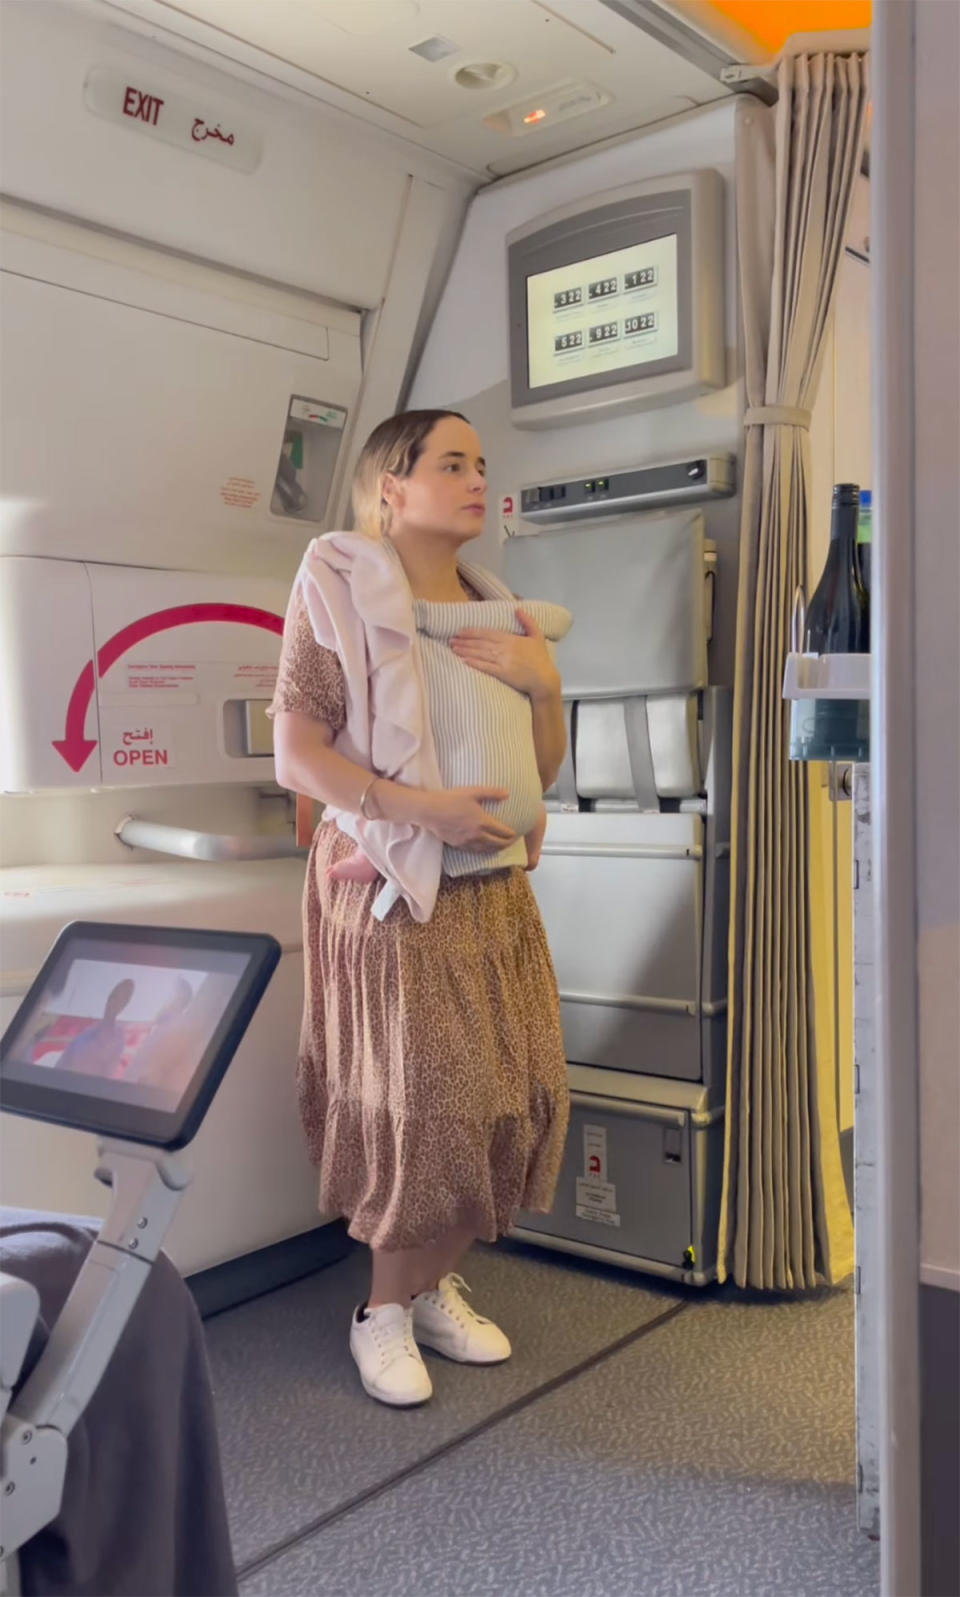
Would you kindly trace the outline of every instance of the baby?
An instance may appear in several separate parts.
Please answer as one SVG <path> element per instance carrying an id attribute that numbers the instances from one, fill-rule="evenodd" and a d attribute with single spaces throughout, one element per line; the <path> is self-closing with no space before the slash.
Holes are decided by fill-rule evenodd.
<path id="1" fill-rule="evenodd" d="M 496 672 L 476 669 L 462 658 L 450 661 L 463 630 L 464 607 L 484 623 L 481 631 L 523 633 L 539 630 L 550 645 L 564 638 L 573 618 L 564 607 L 543 601 L 524 601 L 524 612 L 517 612 L 518 600 L 480 568 L 466 568 L 471 586 L 483 597 L 469 604 L 418 603 L 417 630 L 431 705 L 437 697 L 441 730 L 437 751 L 438 766 L 447 787 L 492 786 L 509 795 L 497 813 L 518 835 L 511 845 L 510 865 L 522 861 L 521 837 L 526 847 L 526 869 L 531 872 L 537 866 L 548 821 L 532 735 L 528 697 L 493 679 Z M 329 880 L 374 883 L 380 879 L 377 869 L 360 846 L 326 873 Z M 450 849 L 448 863 L 451 876 L 470 875 L 475 867 L 469 850 Z M 456 714 L 452 714 L 450 695 L 455 694 Z"/>
<path id="2" fill-rule="evenodd" d="M 379 881 L 379 872 L 358 846 L 350 855 L 327 870 L 326 875 L 329 881 L 348 881 L 365 884 Z M 545 806 L 541 804 L 536 823 L 524 839 L 527 850 L 527 871 L 533 871 L 538 864 L 547 823 L 547 812 Z"/>

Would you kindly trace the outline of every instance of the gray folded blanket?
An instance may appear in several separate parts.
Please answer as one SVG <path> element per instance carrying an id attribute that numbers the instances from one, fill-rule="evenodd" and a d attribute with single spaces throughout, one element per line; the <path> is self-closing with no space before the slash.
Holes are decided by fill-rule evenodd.
<path id="1" fill-rule="evenodd" d="M 21 1587 L 26 1597 L 235 1597 L 237 1587 L 225 1506 L 213 1401 L 202 1327 L 193 1299 L 173 1265 L 162 1255 L 154 1265 L 99 1388 L 71 1434 L 64 1495 L 59 1515 L 21 1553 Z M 0 1208 L 0 1269 L 33 1283 L 41 1297 L 41 1315 L 21 1378 L 25 1379 L 38 1358 L 97 1232 L 96 1222 Z"/>

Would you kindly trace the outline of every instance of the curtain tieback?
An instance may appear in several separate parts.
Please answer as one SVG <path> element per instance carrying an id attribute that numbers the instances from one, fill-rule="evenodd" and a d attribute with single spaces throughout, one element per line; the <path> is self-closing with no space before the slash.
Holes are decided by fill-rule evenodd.
<path id="1" fill-rule="evenodd" d="M 788 405 L 771 405 L 747 408 L 744 417 L 744 426 L 783 425 L 796 427 L 806 431 L 810 429 L 812 414 L 810 410 Z"/>

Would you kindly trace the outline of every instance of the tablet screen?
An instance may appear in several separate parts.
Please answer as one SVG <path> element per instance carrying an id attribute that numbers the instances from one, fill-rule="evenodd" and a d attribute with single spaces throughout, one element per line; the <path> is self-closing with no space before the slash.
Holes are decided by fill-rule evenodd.
<path id="1" fill-rule="evenodd" d="M 99 926 L 67 928 L 10 1026 L 3 1043 L 3 1107 L 22 1108 L 15 1085 L 36 1094 L 55 1093 L 62 1110 L 64 1093 L 78 1102 L 77 1123 L 90 1124 L 92 1112 L 98 1129 L 111 1130 L 113 1122 L 145 1128 L 144 1114 L 151 1115 L 158 1141 L 194 1100 L 202 1077 L 216 1064 L 215 1047 L 229 1042 L 229 1061 L 250 1016 L 246 1015 L 238 1032 L 242 998 L 249 993 L 251 966 L 262 964 L 263 946 L 274 940 L 238 935 Z M 110 1108 L 94 1112 L 93 1101 Z"/>

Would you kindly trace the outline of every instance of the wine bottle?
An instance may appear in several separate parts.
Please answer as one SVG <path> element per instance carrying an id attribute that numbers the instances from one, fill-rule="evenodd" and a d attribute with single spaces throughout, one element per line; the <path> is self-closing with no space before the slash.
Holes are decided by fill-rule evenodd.
<path id="1" fill-rule="evenodd" d="M 857 544 L 858 532 L 859 488 L 854 484 L 836 484 L 833 490 L 830 545 L 824 569 L 807 611 L 807 652 L 819 654 L 869 652 L 869 612 L 860 573 Z"/>
<path id="2" fill-rule="evenodd" d="M 872 528 L 872 495 L 870 490 L 861 488 L 858 518 L 857 547 L 858 572 L 867 607 L 867 646 L 869 649 L 871 594 Z"/>
<path id="3" fill-rule="evenodd" d="M 806 651 L 817 654 L 869 652 L 869 615 L 858 563 L 858 526 L 859 488 L 852 484 L 834 485 L 830 546 L 824 570 L 806 613 Z M 792 759 L 861 762 L 869 759 L 870 702 L 823 698 L 792 706 L 790 753 Z"/>

